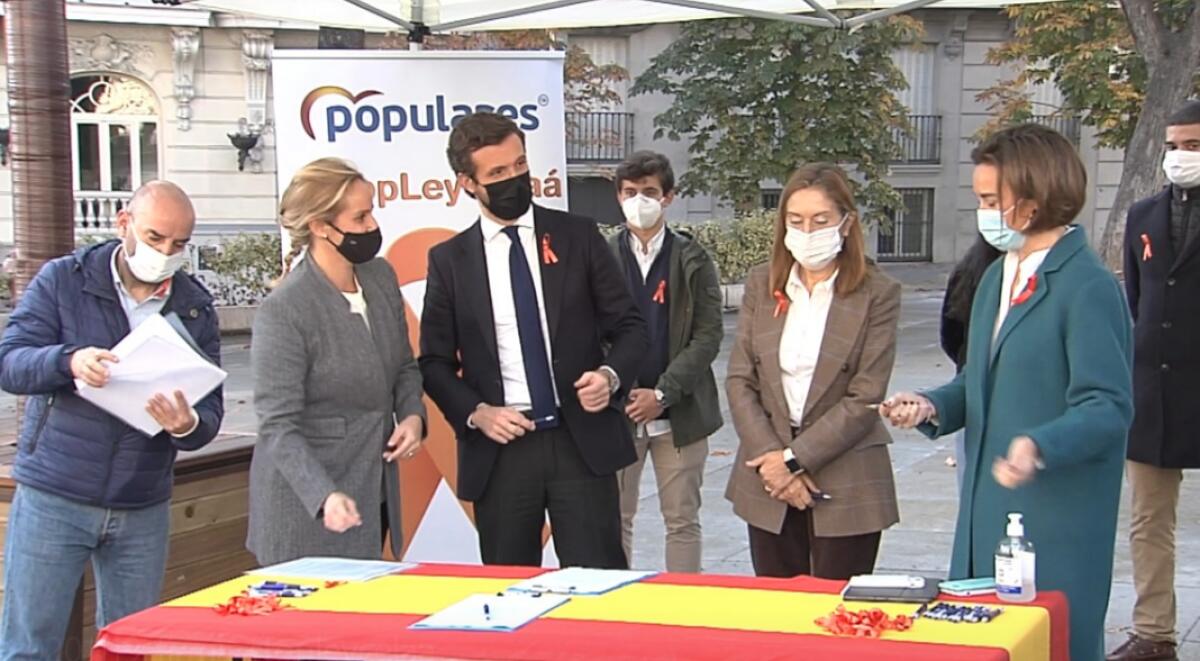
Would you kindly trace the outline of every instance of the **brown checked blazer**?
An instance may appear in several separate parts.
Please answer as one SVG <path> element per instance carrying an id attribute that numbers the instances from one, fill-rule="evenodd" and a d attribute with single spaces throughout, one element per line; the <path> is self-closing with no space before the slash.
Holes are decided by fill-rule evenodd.
<path id="1" fill-rule="evenodd" d="M 876 410 L 867 407 L 884 400 L 894 363 L 901 292 L 901 285 L 872 266 L 860 289 L 848 295 L 834 294 L 800 430 L 793 438 L 779 363 L 779 346 L 787 312 L 775 313 L 776 303 L 769 289 L 768 264 L 755 267 L 748 276 L 726 383 L 731 415 L 741 443 L 726 491 L 736 514 L 749 524 L 777 535 L 781 530 L 788 505 L 767 494 L 758 475 L 744 463 L 769 451 L 791 447 L 800 464 L 812 475 L 818 487 L 832 498 L 817 504 L 812 513 L 814 536 L 833 537 L 872 533 L 885 529 L 899 520 L 891 461 L 886 445 L 892 440 Z"/>

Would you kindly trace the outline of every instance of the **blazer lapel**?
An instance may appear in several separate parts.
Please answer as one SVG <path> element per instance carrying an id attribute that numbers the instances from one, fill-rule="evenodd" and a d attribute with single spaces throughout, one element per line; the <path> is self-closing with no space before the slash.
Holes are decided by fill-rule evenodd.
<path id="1" fill-rule="evenodd" d="M 458 267 L 462 269 L 465 286 L 462 292 L 468 299 L 466 308 L 474 310 L 480 332 L 492 354 L 498 357 L 498 353 L 493 308 L 490 292 L 490 282 L 487 271 L 487 262 L 484 250 L 481 220 L 477 222 L 463 234 Z"/>
<path id="2" fill-rule="evenodd" d="M 384 365 L 391 365 L 395 343 L 397 339 L 394 335 L 398 328 L 397 320 L 391 319 L 385 314 L 387 307 L 384 303 L 385 297 L 389 294 L 383 289 L 392 283 L 377 283 L 368 277 L 361 277 L 359 273 L 360 269 L 356 267 L 356 276 L 367 302 L 367 315 L 370 321 L 370 329 L 373 342 Z M 390 385 L 393 375 L 390 369 L 386 375 Z M 406 337 L 398 340 L 408 342 Z M 396 283 L 397 289 L 400 284 Z"/>
<path id="3" fill-rule="evenodd" d="M 804 415 L 806 419 L 823 395 L 833 384 L 840 372 L 848 368 L 847 359 L 866 323 L 869 310 L 870 297 L 863 286 L 846 297 L 839 297 L 835 294 L 827 319 L 817 362 L 806 401 Z"/>
<path id="4" fill-rule="evenodd" d="M 552 346 L 557 335 L 557 328 L 560 320 L 563 297 L 565 269 L 561 259 L 570 253 L 566 234 L 562 232 L 555 232 L 553 224 L 547 220 L 541 212 L 540 207 L 534 206 L 535 244 L 535 265 L 541 276 L 543 301 Z"/>
<path id="5" fill-rule="evenodd" d="M 788 427 L 788 406 L 782 383 L 782 371 L 780 366 L 779 349 L 787 313 L 781 310 L 777 316 L 775 313 L 777 304 L 772 293 L 768 292 L 758 306 L 759 312 L 755 324 L 756 334 L 762 338 L 760 344 L 763 348 L 761 354 L 757 356 L 762 375 L 763 387 L 774 401 L 774 410 L 782 412 L 783 418 L 783 427 Z M 771 410 L 767 401 L 763 403 Z"/>

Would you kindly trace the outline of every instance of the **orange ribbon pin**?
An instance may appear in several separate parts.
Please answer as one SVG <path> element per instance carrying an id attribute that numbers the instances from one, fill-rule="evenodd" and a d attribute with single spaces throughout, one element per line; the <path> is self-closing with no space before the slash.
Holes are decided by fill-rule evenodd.
<path id="1" fill-rule="evenodd" d="M 544 234 L 542 240 L 542 251 L 543 263 L 547 265 L 555 264 L 559 263 L 559 259 L 551 248 L 550 234 Z"/>
<path id="2" fill-rule="evenodd" d="M 790 304 L 789 300 L 782 291 L 776 290 L 773 295 L 776 301 L 776 305 L 772 316 L 777 318 L 788 310 Z"/>
<path id="3" fill-rule="evenodd" d="M 1152 249 L 1150 237 L 1145 232 L 1139 236 L 1143 244 L 1143 250 L 1142 257 L 1143 261 L 1147 261 L 1153 257 Z"/>
<path id="4" fill-rule="evenodd" d="M 652 298 L 653 301 L 659 304 L 665 304 L 665 294 L 666 280 L 660 280 L 656 291 Z"/>

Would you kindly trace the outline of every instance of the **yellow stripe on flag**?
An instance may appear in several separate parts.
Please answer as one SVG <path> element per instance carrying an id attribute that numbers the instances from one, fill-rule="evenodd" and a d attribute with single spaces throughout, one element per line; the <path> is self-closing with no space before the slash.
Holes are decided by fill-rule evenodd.
<path id="1" fill-rule="evenodd" d="M 758 589 L 637 583 L 600 596 L 577 597 L 543 617 L 556 619 L 617 622 L 797 634 L 823 634 L 815 622 L 843 603 L 839 595 Z M 349 583 L 326 589 L 321 582 L 257 576 L 239 578 L 170 602 L 166 606 L 210 607 L 224 602 L 250 585 L 263 580 L 276 580 L 321 588 L 307 597 L 283 601 L 302 611 L 384 614 L 400 613 L 422 615 L 436 612 L 473 594 L 500 592 L 519 581 L 515 579 L 467 578 L 399 574 L 364 583 Z M 955 623 L 921 619 L 908 632 L 885 632 L 886 640 L 1007 649 L 1011 661 L 1050 661 L 1050 619 L 1047 610 L 1036 606 L 1005 605 L 1003 615 L 989 623 Z M 848 610 L 880 608 L 890 615 L 913 614 L 914 605 L 845 602 Z"/>

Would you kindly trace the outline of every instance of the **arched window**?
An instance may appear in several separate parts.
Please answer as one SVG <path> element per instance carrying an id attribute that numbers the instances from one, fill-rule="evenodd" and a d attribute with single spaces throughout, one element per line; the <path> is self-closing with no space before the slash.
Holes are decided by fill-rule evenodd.
<path id="1" fill-rule="evenodd" d="M 154 92 L 143 83 L 131 77 L 113 73 L 75 75 L 71 80 L 73 177 L 77 210 L 77 227 L 84 231 L 111 232 L 113 219 L 131 195 L 142 183 L 159 177 L 160 159 L 159 135 L 160 131 L 159 105 Z"/>

